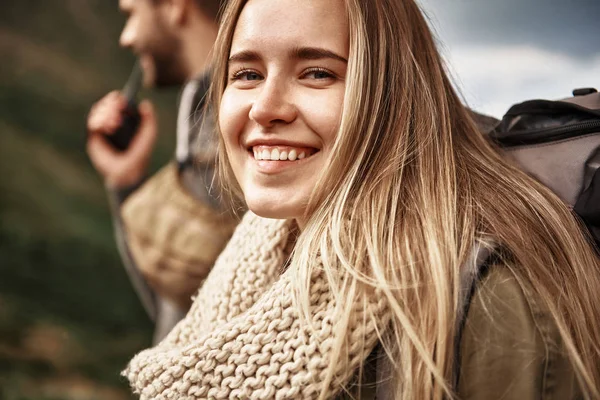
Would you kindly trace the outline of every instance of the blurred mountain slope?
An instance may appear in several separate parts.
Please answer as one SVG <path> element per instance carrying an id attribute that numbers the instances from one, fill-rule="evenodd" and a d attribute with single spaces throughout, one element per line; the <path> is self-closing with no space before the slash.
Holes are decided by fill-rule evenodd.
<path id="1" fill-rule="evenodd" d="M 95 0 L 10 0 L 0 2 L 0 153 L 0 399 L 108 399 L 131 398 L 119 373 L 133 353 L 150 344 L 151 325 L 131 287 L 120 263 L 112 235 L 112 225 L 103 186 L 84 153 L 84 120 L 90 105 L 110 90 L 121 88 L 127 77 L 134 58 L 126 51 L 118 48 L 117 41 L 124 19 L 118 12 L 117 1 Z M 162 134 L 152 163 L 155 170 L 173 154 L 176 90 L 149 96 L 157 105 Z"/>

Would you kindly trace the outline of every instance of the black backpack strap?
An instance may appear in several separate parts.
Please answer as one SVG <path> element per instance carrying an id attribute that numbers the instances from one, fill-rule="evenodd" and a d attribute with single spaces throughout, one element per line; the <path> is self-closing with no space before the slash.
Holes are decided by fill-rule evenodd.
<path id="1" fill-rule="evenodd" d="M 471 262 L 474 268 L 465 268 L 461 282 L 463 295 L 462 302 L 459 306 L 459 312 L 455 331 L 454 344 L 453 376 L 453 389 L 457 393 L 460 376 L 461 352 L 461 341 L 472 299 L 478 284 L 488 272 L 491 266 L 497 263 L 501 258 L 499 246 L 477 246 L 474 250 Z"/>
<path id="2" fill-rule="evenodd" d="M 583 189 L 577 198 L 573 208 L 573 210 L 581 219 L 586 226 L 595 246 L 596 251 L 600 253 L 600 150 L 596 150 L 585 163 L 585 167 Z"/>

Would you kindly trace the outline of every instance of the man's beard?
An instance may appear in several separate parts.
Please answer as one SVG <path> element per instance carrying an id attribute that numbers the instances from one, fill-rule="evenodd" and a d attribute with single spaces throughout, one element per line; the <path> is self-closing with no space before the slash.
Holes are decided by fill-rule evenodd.
<path id="1" fill-rule="evenodd" d="M 179 46 L 178 46 L 167 51 L 159 51 L 149 54 L 154 67 L 154 81 L 153 83 L 155 87 L 161 87 L 178 86 L 182 84 L 189 78 L 186 73 L 182 58 L 184 58 L 180 55 Z"/>

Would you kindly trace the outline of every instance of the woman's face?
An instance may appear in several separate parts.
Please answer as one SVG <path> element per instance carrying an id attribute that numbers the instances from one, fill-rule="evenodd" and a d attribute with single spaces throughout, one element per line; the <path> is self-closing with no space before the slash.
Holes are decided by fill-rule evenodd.
<path id="1" fill-rule="evenodd" d="M 346 12 L 342 0 L 249 0 L 242 11 L 234 33 L 228 65 L 228 82 L 220 106 L 219 122 L 230 164 L 243 192 L 249 209 L 261 216 L 271 218 L 302 218 L 309 197 L 328 158 L 339 126 L 344 95 L 349 44 Z"/>

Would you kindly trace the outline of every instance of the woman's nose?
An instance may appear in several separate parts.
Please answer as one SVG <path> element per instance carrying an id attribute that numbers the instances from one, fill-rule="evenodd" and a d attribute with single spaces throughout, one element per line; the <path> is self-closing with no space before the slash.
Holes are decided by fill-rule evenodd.
<path id="1" fill-rule="evenodd" d="M 291 100 L 291 94 L 285 84 L 281 82 L 266 82 L 252 105 L 249 115 L 250 119 L 262 126 L 269 127 L 279 123 L 291 123 L 296 119 L 297 113 L 297 109 Z"/>

